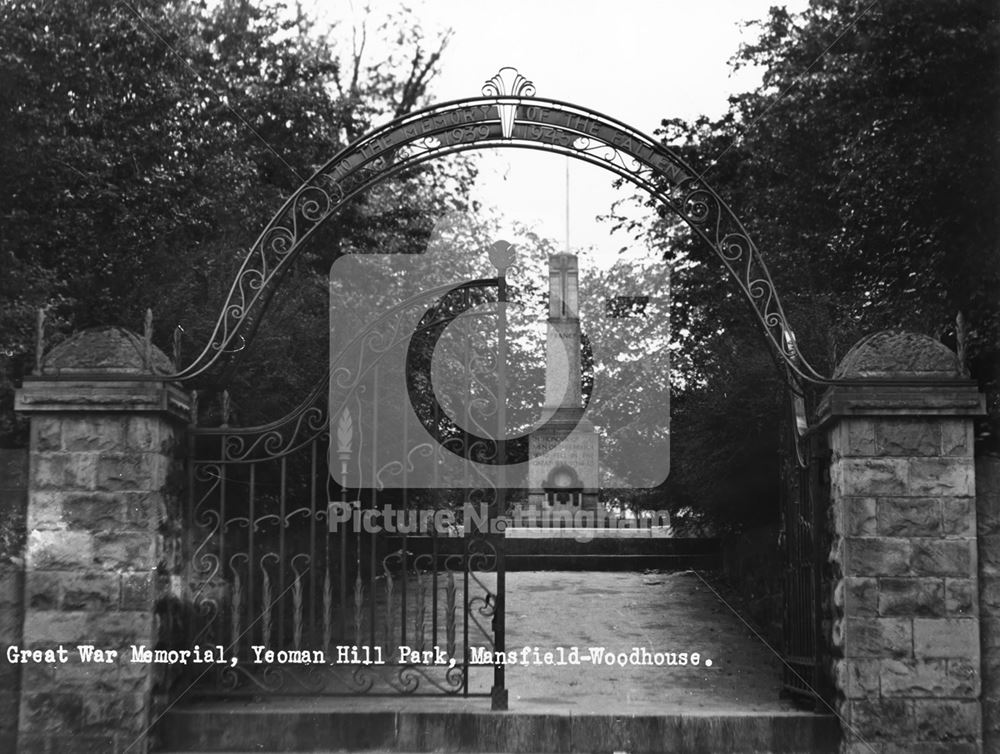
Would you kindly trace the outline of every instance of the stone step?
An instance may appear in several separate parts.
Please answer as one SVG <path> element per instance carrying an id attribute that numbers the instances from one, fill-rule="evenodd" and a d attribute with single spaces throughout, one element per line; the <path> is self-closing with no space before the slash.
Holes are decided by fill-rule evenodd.
<path id="1" fill-rule="evenodd" d="M 673 752 L 771 752 L 778 754 L 837 752 L 839 743 L 839 727 L 834 717 L 803 712 L 628 715 L 470 711 L 362 711 L 268 710 L 267 705 L 234 705 L 230 708 L 213 705 L 211 709 L 195 707 L 171 710 L 162 719 L 157 732 L 164 752 L 191 754 L 195 752 L 331 752 L 335 751 L 394 752 L 504 752 L 515 754 L 538 752 L 628 752 L 634 754 Z"/>

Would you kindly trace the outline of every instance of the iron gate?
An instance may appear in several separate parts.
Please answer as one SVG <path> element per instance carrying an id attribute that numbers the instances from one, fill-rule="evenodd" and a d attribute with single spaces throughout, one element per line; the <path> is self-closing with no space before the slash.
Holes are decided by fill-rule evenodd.
<path id="1" fill-rule="evenodd" d="M 483 632 L 499 651 L 503 648 L 504 567 L 502 546 L 466 533 L 460 553 L 446 555 L 443 570 L 438 558 L 444 537 L 430 543 L 431 560 L 411 558 L 406 535 L 399 544 L 344 528 L 335 536 L 327 535 L 329 491 L 360 509 L 373 509 L 380 495 L 370 490 L 327 489 L 328 415 L 344 416 L 322 405 L 322 390 L 286 419 L 260 428 L 191 428 L 188 523 L 191 552 L 189 579 L 197 621 L 191 639 L 205 643 L 218 641 L 245 657 L 250 639 L 295 647 L 318 641 L 325 648 L 339 641 L 383 640 L 388 649 L 397 630 L 401 639 L 422 635 L 451 647 L 450 634 Z M 668 147 L 614 119 L 572 103 L 536 97 L 534 85 L 513 68 L 504 68 L 487 81 L 480 96 L 439 104 L 401 117 L 355 141 L 323 165 L 285 201 L 246 254 L 209 337 L 196 358 L 171 377 L 183 383 L 198 379 L 229 360 L 254 332 L 286 273 L 315 231 L 359 195 L 396 174 L 447 155 L 488 148 L 527 148 L 549 151 L 611 171 L 681 218 L 706 244 L 734 284 L 742 291 L 767 341 L 797 383 L 832 384 L 801 356 L 765 262 L 744 227 L 723 199 Z M 797 693 L 821 680 L 819 651 L 822 493 L 810 496 L 813 481 L 807 473 L 783 503 L 787 550 L 786 585 L 787 688 Z M 279 667 L 241 664 L 205 672 L 215 680 L 202 688 L 245 693 L 327 689 L 328 668 L 290 672 Z M 370 667 L 362 665 L 344 685 L 347 693 L 375 693 Z M 489 502 L 491 521 L 500 518 L 505 494 L 502 483 L 477 493 Z M 443 691 L 472 694 L 469 664 L 464 659 L 459 680 L 445 679 Z M 404 668 L 389 693 L 415 693 L 428 685 L 404 680 Z M 504 690 L 501 670 L 494 682 L 495 704 Z M 468 648 L 455 643 L 456 656 L 468 657 Z M 392 630 L 378 626 L 380 610 Z M 492 618 L 486 629 L 471 618 Z M 495 572 L 495 587 L 482 577 Z M 469 592 L 479 588 L 482 604 Z M 465 437 L 451 440 L 469 447 Z"/>
<path id="2" fill-rule="evenodd" d="M 228 426 L 225 406 L 222 427 L 189 427 L 188 586 L 191 594 L 188 645 L 213 652 L 217 659 L 190 673 L 196 694 L 213 696 L 270 695 L 433 695 L 490 696 L 495 709 L 507 708 L 503 666 L 472 663 L 474 648 L 503 652 L 505 574 L 502 530 L 506 491 L 490 485 L 415 490 L 406 484 L 407 463 L 397 465 L 404 482 L 397 490 L 336 483 L 329 466 L 338 463 L 339 480 L 349 479 L 366 443 L 392 442 L 378 434 L 378 412 L 386 410 L 378 389 L 383 359 L 392 348 L 407 347 L 417 335 L 438 330 L 503 286 L 499 278 L 437 288 L 399 304 L 347 347 L 331 365 L 331 370 L 297 409 L 279 421 L 249 429 Z M 471 457 L 504 452 L 502 441 L 486 447 L 480 439 L 454 432 L 426 450 L 424 461 L 433 464 L 440 454 L 464 451 Z M 482 364 L 496 363 L 497 353 L 484 358 L 482 346 L 470 346 L 464 366 L 470 391 L 479 391 L 467 408 L 482 421 Z M 487 520 L 463 520 L 463 504 L 474 498 Z M 418 328 L 408 335 L 400 325 L 413 311 L 425 312 Z M 414 408 L 428 414 L 421 421 L 438 424 L 440 405 Z M 492 415 L 504 413 L 495 394 Z"/>
<path id="3" fill-rule="evenodd" d="M 826 608 L 823 599 L 826 561 L 829 548 L 826 517 L 829 505 L 829 471 L 830 457 L 824 431 L 812 431 L 797 440 L 790 431 L 785 455 L 782 514 L 784 555 L 783 688 L 788 696 L 824 712 L 829 701 L 829 684 L 824 665 L 826 627 L 824 623 Z"/>

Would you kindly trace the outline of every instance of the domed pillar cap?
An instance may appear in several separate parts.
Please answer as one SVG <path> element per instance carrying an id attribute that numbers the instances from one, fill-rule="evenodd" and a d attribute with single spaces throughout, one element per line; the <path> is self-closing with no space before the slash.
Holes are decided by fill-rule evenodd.
<path id="1" fill-rule="evenodd" d="M 955 353 L 943 344 L 927 335 L 899 330 L 885 330 L 863 338 L 844 357 L 835 371 L 833 378 L 839 382 L 828 389 L 816 411 L 822 423 L 835 416 L 856 415 L 980 415 L 985 413 L 985 401 L 975 382 L 966 377 Z"/>
<path id="2" fill-rule="evenodd" d="M 49 351 L 41 361 L 41 373 L 24 378 L 24 386 L 15 393 L 15 409 L 27 413 L 68 411 L 139 412 L 165 413 L 179 420 L 187 421 L 190 415 L 190 395 L 164 378 L 175 372 L 172 362 L 162 351 L 127 329 L 115 325 L 88 329 L 75 334 Z"/>

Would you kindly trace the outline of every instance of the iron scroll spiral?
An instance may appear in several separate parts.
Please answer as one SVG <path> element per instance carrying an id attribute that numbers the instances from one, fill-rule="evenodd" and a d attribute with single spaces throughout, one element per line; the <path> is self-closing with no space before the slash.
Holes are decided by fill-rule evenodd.
<path id="1" fill-rule="evenodd" d="M 533 85 L 512 69 L 504 69 L 487 83 L 483 96 L 443 103 L 400 117 L 346 147 L 300 186 L 281 208 L 248 251 L 206 345 L 191 364 L 170 377 L 180 381 L 191 381 L 243 346 L 240 339 L 253 331 L 284 273 L 315 229 L 335 215 L 351 199 L 393 176 L 434 159 L 460 152 L 498 147 L 535 149 L 563 155 L 603 167 L 630 182 L 676 213 L 712 249 L 746 297 L 772 346 L 797 379 L 820 384 L 833 382 L 816 371 L 797 350 L 787 345 L 795 339 L 763 259 L 731 208 L 674 151 L 620 121 L 572 103 L 535 97 Z"/>

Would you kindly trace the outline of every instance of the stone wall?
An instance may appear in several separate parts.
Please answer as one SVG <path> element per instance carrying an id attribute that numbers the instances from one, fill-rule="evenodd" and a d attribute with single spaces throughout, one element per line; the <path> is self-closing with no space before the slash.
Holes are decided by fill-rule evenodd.
<path id="1" fill-rule="evenodd" d="M 985 754 L 1000 754 L 1000 456 L 984 455 L 976 459 L 977 516 L 979 545 L 980 611 L 980 630 L 982 659 L 983 747 Z"/>
<path id="2" fill-rule="evenodd" d="M 872 754 L 935 753 L 972 754 L 981 750 L 982 738 L 975 478 L 973 455 L 973 417 L 982 412 L 982 395 L 956 371 L 954 355 L 930 339 L 916 342 L 909 336 L 900 340 L 886 337 L 860 359 L 870 369 L 882 369 L 876 379 L 836 386 L 829 391 L 820 410 L 826 419 L 831 450 L 831 510 L 835 535 L 831 558 L 835 573 L 833 645 L 840 653 L 835 665 L 840 711 L 845 723 L 845 751 Z M 892 369 L 893 361 L 905 363 L 906 369 Z M 846 373 L 846 380 L 870 376 Z"/>
<path id="3" fill-rule="evenodd" d="M 26 382 L 16 395 L 17 408 L 31 418 L 24 586 L 23 647 L 32 650 L 66 649 L 65 661 L 31 662 L 22 666 L 18 740 L 18 752 L 87 752 L 143 754 L 148 748 L 156 675 L 150 663 L 131 662 L 130 645 L 156 646 L 161 632 L 157 608 L 169 595 L 171 578 L 178 566 L 179 503 L 183 480 L 179 443 L 186 406 L 182 392 L 150 374 L 148 346 L 129 332 L 111 328 L 78 334 L 47 356 L 48 373 Z M 82 644 L 117 654 L 84 661 L 76 650 Z"/>
<path id="4" fill-rule="evenodd" d="M 23 549 L 27 495 L 28 453 L 26 449 L 0 449 L 0 647 L 22 644 L 23 600 Z M 20 667 L 6 662 L 4 658 L 0 658 L 0 752 L 12 752 L 16 750 L 18 708 L 21 674 Z"/>

